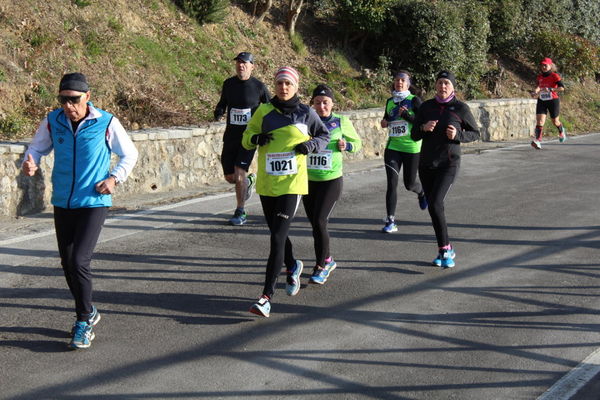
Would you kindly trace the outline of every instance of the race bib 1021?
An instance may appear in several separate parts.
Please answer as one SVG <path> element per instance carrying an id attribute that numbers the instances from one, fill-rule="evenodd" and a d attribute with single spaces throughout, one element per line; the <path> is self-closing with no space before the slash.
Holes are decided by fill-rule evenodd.
<path id="1" fill-rule="evenodd" d="M 298 170 L 297 164 L 297 160 L 295 152 L 283 152 L 279 153 L 266 153 L 266 170 L 267 174 L 277 176 L 283 176 L 288 175 L 297 174 Z"/>

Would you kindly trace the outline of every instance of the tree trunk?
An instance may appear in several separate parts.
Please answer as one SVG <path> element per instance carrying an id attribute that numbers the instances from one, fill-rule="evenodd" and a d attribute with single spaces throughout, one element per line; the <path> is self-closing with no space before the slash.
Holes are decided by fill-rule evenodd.
<path id="1" fill-rule="evenodd" d="M 256 18 L 256 23 L 261 23 L 264 19 L 267 14 L 270 10 L 273 4 L 273 0 L 268 0 L 262 1 L 256 0 L 256 4 L 260 2 L 261 4 L 259 14 Z"/>
<path id="2" fill-rule="evenodd" d="M 305 0 L 290 0 L 289 3 L 287 18 L 287 29 L 291 37 L 295 34 L 295 26 Z"/>

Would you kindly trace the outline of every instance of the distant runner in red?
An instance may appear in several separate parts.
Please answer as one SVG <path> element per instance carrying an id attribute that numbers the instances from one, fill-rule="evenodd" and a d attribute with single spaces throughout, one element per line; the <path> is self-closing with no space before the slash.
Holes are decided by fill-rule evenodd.
<path id="1" fill-rule="evenodd" d="M 566 130 L 559 120 L 560 102 L 558 92 L 564 91 L 564 86 L 560 76 L 556 71 L 556 67 L 550 58 L 544 58 L 540 64 L 541 73 L 537 77 L 537 86 L 532 93 L 532 97 L 537 98 L 535 137 L 531 144 L 536 149 L 541 149 L 541 144 L 543 133 L 543 127 L 546 119 L 546 115 L 549 111 L 553 124 L 557 127 L 559 135 L 559 142 L 562 143 L 566 140 Z"/>

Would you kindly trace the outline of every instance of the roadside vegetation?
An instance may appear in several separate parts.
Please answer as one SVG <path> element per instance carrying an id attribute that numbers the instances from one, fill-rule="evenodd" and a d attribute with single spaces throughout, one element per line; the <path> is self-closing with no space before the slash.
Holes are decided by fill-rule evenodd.
<path id="1" fill-rule="evenodd" d="M 255 75 L 270 86 L 274 70 L 285 64 L 296 66 L 302 75 L 301 96 L 308 102 L 310 90 L 318 83 L 329 83 L 335 91 L 339 110 L 381 106 L 389 94 L 391 72 L 400 67 L 414 71 L 416 85 L 424 96 L 430 95 L 433 77 L 440 68 L 450 68 L 458 73 L 462 98 L 527 97 L 533 85 L 539 59 L 548 56 L 556 60 L 567 87 L 561 109 L 563 122 L 570 132 L 600 131 L 600 87 L 599 83 L 600 3 L 590 0 L 548 0 L 542 4 L 529 0 L 450 1 L 400 0 L 285 1 L 223 0 L 85 0 L 23 0 L 0 4 L 0 140 L 19 140 L 31 136 L 46 113 L 57 106 L 55 98 L 59 79 L 64 72 L 81 71 L 89 77 L 94 104 L 116 114 L 128 129 L 204 124 L 210 122 L 223 80 L 234 72 L 232 58 L 241 50 L 255 53 Z M 547 8 L 555 12 L 546 16 Z"/>

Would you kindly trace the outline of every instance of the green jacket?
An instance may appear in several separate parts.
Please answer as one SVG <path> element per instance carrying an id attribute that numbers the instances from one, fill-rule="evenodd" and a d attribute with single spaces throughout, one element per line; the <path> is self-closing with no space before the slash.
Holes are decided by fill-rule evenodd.
<path id="1" fill-rule="evenodd" d="M 343 151 L 338 150 L 338 141 L 343 138 L 347 143 L 347 151 L 354 153 L 360 150 L 362 146 L 362 142 L 349 118 L 345 116 L 332 113 L 327 121 L 323 121 L 330 134 L 330 140 L 325 150 L 318 153 L 312 153 L 308 155 L 308 179 L 311 181 L 326 181 L 335 179 L 343 175 Z"/>

